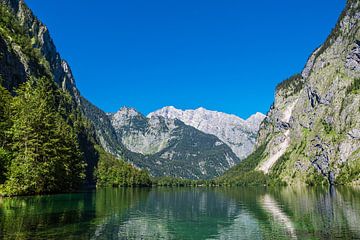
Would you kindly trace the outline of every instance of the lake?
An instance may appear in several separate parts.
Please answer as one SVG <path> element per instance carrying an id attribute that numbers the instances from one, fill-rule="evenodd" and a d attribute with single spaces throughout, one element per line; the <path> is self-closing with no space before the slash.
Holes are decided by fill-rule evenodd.
<path id="1" fill-rule="evenodd" d="M 24 197 L 0 199 L 0 239 L 198 239 L 345 239 L 360 239 L 360 188 L 354 188 L 281 188 L 276 189 L 262 188 L 233 188 L 114 188 L 84 191 L 80 193 L 45 196 Z"/>

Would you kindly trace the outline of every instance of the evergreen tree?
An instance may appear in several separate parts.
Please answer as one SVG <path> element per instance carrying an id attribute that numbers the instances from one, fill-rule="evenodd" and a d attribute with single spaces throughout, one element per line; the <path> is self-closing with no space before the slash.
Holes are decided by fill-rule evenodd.
<path id="1" fill-rule="evenodd" d="M 105 152 L 100 146 L 96 147 L 99 154 L 99 161 L 95 172 L 95 176 L 97 181 L 97 186 L 101 187 L 108 186 L 120 187 L 140 186 L 151 186 L 152 183 L 148 172 L 144 170 L 137 169 L 130 164 L 121 159 L 116 158 L 110 154 Z"/>
<path id="2" fill-rule="evenodd" d="M 10 118 L 10 106 L 11 98 L 12 98 L 9 92 L 4 88 L 0 85 L 0 147 L 5 147 L 9 141 L 8 132 L 7 130 L 9 129 L 11 125 Z"/>
<path id="3" fill-rule="evenodd" d="M 13 125 L 11 129 L 12 137 L 12 149 L 14 153 L 14 158 L 11 163 L 8 175 L 8 179 L 5 184 L 7 194 L 15 195 L 22 194 L 35 194 L 68 191 L 76 189 L 84 178 L 84 173 L 85 165 L 78 144 L 76 135 L 73 129 L 65 120 L 59 112 L 59 103 L 61 102 L 62 94 L 55 84 L 50 80 L 46 78 L 28 81 L 19 89 L 11 104 L 12 110 L 12 119 Z"/>
<path id="4" fill-rule="evenodd" d="M 4 88 L 0 85 L 0 184 L 4 183 L 4 182 L 6 178 L 5 174 L 6 174 L 8 166 L 10 162 L 11 156 L 9 149 L 9 140 L 10 140 L 8 131 L 11 126 L 10 115 L 10 106 L 11 98 L 12 98 L 9 92 Z"/>

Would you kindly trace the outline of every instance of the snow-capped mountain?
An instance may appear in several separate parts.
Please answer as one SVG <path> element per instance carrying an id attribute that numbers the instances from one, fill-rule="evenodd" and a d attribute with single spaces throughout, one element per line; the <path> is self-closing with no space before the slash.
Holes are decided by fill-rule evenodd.
<path id="1" fill-rule="evenodd" d="M 147 115 L 150 118 L 156 116 L 161 116 L 167 119 L 178 119 L 186 124 L 195 128 L 203 132 L 217 136 L 222 141 L 228 145 L 238 157 L 239 159 L 243 159 L 253 152 L 255 146 L 257 133 L 261 123 L 264 119 L 265 115 L 261 113 L 257 113 L 251 116 L 246 120 L 234 115 L 224 113 L 215 111 L 211 111 L 203 108 L 199 108 L 195 110 L 180 110 L 172 106 L 168 106 Z"/>

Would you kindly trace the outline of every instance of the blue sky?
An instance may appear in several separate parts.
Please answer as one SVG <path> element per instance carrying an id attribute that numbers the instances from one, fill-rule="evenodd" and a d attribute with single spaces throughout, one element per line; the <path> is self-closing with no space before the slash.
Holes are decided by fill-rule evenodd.
<path id="1" fill-rule="evenodd" d="M 107 112 L 114 112 L 124 105 L 134 107 L 145 114 L 167 105 L 171 105 L 183 109 L 193 109 L 201 106 L 210 109 L 235 114 L 244 118 L 258 111 L 266 113 L 274 99 L 274 88 L 279 82 L 295 73 L 300 72 L 311 52 L 323 42 L 333 27 L 345 4 L 345 0 L 281 0 L 277 1 L 261 0 L 253 1 L 233 0 L 76 0 L 48 1 L 26 0 L 36 14 L 49 28 L 58 50 L 71 66 L 81 93 L 92 102 Z"/>

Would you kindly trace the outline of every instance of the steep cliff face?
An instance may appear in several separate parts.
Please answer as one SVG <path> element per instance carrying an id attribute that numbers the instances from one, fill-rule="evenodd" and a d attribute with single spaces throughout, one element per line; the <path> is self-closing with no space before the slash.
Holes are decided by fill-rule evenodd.
<path id="1" fill-rule="evenodd" d="M 129 156 L 129 158 L 136 166 L 147 169 L 155 176 L 170 176 L 194 179 L 206 179 L 220 175 L 225 171 L 240 161 L 228 146 L 214 135 L 207 134 L 183 123 L 177 119 L 171 119 L 160 116 L 145 117 L 134 109 L 124 107 L 114 114 L 110 115 L 112 124 L 116 131 L 118 139 L 129 151 L 125 150 L 125 156 Z"/>
<path id="2" fill-rule="evenodd" d="M 161 116 L 167 119 L 178 119 L 186 124 L 206 133 L 214 135 L 229 146 L 237 156 L 238 158 L 243 159 L 253 152 L 255 146 L 257 133 L 258 133 L 259 127 L 265 116 L 261 113 L 257 113 L 253 115 L 246 120 L 244 120 L 237 116 L 214 111 L 207 110 L 203 108 L 199 108 L 195 110 L 180 110 L 170 106 L 171 107 L 166 107 L 149 114 L 148 117 Z"/>
<path id="3" fill-rule="evenodd" d="M 31 11 L 22 0 L 0 0 L 0 84 L 9 90 L 15 95 L 15 91 L 19 85 L 31 79 L 38 80 L 44 77 L 48 79 L 53 79 L 57 86 L 70 94 L 71 105 L 66 113 L 62 113 L 65 119 L 72 119 L 71 122 L 72 127 L 77 128 L 78 141 L 82 152 L 87 164 L 86 175 L 87 176 L 86 183 L 94 184 L 94 178 L 93 173 L 99 159 L 99 155 L 93 145 L 101 144 L 108 152 L 121 157 L 124 152 L 123 146 L 118 143 L 115 132 L 106 114 L 82 97 L 76 87 L 74 78 L 70 68 L 66 61 L 61 58 L 50 36 L 48 29 L 35 17 Z M 80 121 L 75 126 L 74 119 Z M 85 117 L 89 120 L 90 124 L 85 121 Z"/>
<path id="4" fill-rule="evenodd" d="M 115 156 L 119 157 L 123 157 L 126 150 L 124 146 L 121 143 L 116 134 L 116 132 L 112 125 L 111 121 L 108 115 L 100 109 L 84 98 L 80 97 L 81 105 L 80 107 L 84 114 L 87 118 L 92 124 L 94 128 L 97 138 L 99 142 L 106 152 L 110 153 Z"/>
<path id="5" fill-rule="evenodd" d="M 174 120 L 169 120 L 157 117 L 150 118 L 148 119 L 140 113 L 135 110 L 136 109 L 123 107 L 115 114 L 111 118 L 112 123 L 121 141 L 130 151 L 146 155 L 150 155 L 158 152 L 169 146 L 170 143 L 173 137 L 172 135 L 177 126 Z"/>
<path id="6" fill-rule="evenodd" d="M 34 16 L 32 12 L 26 5 L 23 0 L 0 0 L 0 4 L 8 7 L 16 17 L 16 19 L 22 27 L 21 31 L 22 31 L 31 38 L 31 47 L 40 50 L 41 54 L 45 58 L 47 63 L 56 83 L 64 89 L 68 90 L 72 95 L 76 97 L 79 102 L 80 95 L 75 85 L 75 81 L 70 68 L 66 61 L 62 59 L 57 51 L 49 32 L 46 26 Z M 24 57 L 25 54 L 21 54 L 21 52 L 17 52 L 11 57 L 7 58 L 7 64 L 15 64 L 20 61 L 24 67 L 19 73 L 35 71 L 39 66 L 35 66 L 31 67 Z M 21 80 L 13 81 L 15 79 L 10 79 L 11 74 L 4 74 L 4 72 L 0 72 L 3 76 L 3 80 L 11 87 L 19 82 L 26 80 L 22 75 L 18 78 Z M 8 47 L 17 43 L 11 40 L 7 42 Z"/>
<path id="7" fill-rule="evenodd" d="M 321 182 L 338 183 L 355 183 L 360 181 L 360 93 L 359 89 L 360 69 L 360 1 L 349 0 L 336 26 L 324 44 L 311 55 L 302 73 L 282 82 L 276 89 L 275 101 L 260 129 L 257 146 L 266 145 L 266 149 L 262 160 L 256 169 L 288 183 L 303 182 L 310 184 L 316 184 Z"/>
<path id="8" fill-rule="evenodd" d="M 21 60 L 17 54 L 9 48 L 7 42 L 2 38 L 0 38 L 0 53 L 1 51 L 2 55 L 0 58 L 0 65 L 3 66 L 0 70 L 1 78 L 1 84 L 8 89 L 11 89 L 18 86 L 26 79 L 26 72 L 24 66 L 21 61 Z"/>
<path id="9" fill-rule="evenodd" d="M 125 151 L 117 139 L 115 132 L 107 116 L 104 112 L 82 97 L 76 86 L 75 80 L 70 67 L 57 51 L 48 29 L 32 12 L 26 5 L 23 0 L 0 0 L 0 5 L 3 16 L 1 24 L 5 26 L 9 25 L 8 28 L 0 28 L 0 50 L 1 54 L 0 59 L 0 79 L 3 86 L 10 90 L 16 89 L 22 83 L 28 80 L 32 76 L 40 77 L 44 75 L 47 75 L 54 79 L 58 86 L 70 93 L 73 98 L 76 105 L 84 115 L 93 125 L 96 133 L 96 137 L 105 150 L 120 157 Z"/>

